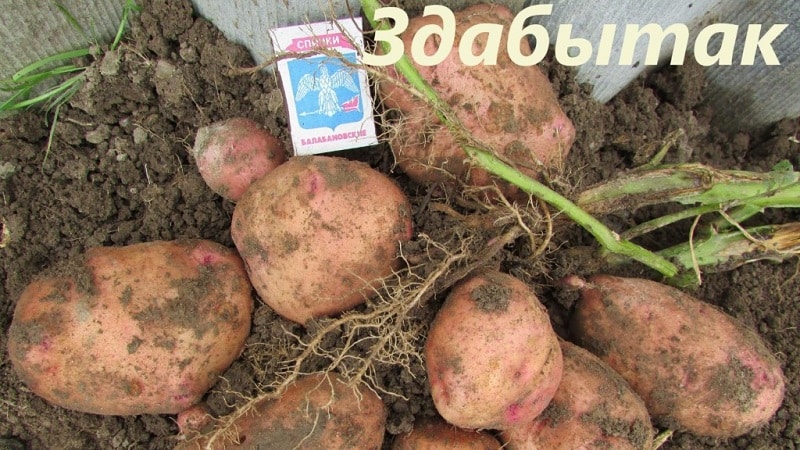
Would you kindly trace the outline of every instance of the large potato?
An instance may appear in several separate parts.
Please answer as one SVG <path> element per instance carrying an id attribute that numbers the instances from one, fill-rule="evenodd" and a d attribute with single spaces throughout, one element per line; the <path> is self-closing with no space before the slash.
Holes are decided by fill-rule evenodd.
<path id="1" fill-rule="evenodd" d="M 435 15 L 413 18 L 402 37 L 406 53 L 422 76 L 432 85 L 443 101 L 447 102 L 467 130 L 479 141 L 489 146 L 503 159 L 512 163 L 525 174 L 539 179 L 540 173 L 559 166 L 565 159 L 575 137 L 574 126 L 560 107 L 554 91 L 546 75 L 536 66 L 521 66 L 511 60 L 506 52 L 508 31 L 514 16 L 506 6 L 479 4 L 456 13 L 456 46 L 441 63 L 422 66 L 411 57 L 412 39 L 420 28 L 434 24 L 441 26 L 441 19 Z M 399 167 L 416 181 L 427 183 L 452 183 L 454 178 L 475 186 L 489 185 L 495 182 L 485 170 L 471 166 L 464 152 L 431 108 L 393 81 L 383 81 L 380 86 L 385 106 L 399 110 L 403 116 L 391 141 L 391 146 Z M 496 64 L 464 65 L 457 47 L 468 28 L 479 24 L 500 24 L 504 26 Z M 487 33 L 478 33 L 470 51 L 479 56 L 489 47 L 496 48 L 489 41 Z M 424 45 L 425 55 L 434 55 L 439 45 L 435 37 L 429 37 Z M 506 194 L 513 195 L 519 191 L 507 183 L 498 184 Z M 527 39 L 520 39 L 521 54 L 527 55 L 531 52 Z"/>
<path id="2" fill-rule="evenodd" d="M 488 433 L 471 430 L 466 430 L 455 427 L 438 418 L 429 418 L 415 421 L 412 431 L 396 436 L 392 444 L 392 450 L 501 450 L 501 443 Z"/>
<path id="3" fill-rule="evenodd" d="M 235 243 L 245 261 L 251 280 L 262 300 L 282 316 L 301 324 L 312 318 L 339 313 L 364 302 L 381 278 L 390 275 L 399 263 L 398 252 L 400 243 L 411 238 L 411 207 L 404 194 L 389 178 L 365 164 L 340 158 L 320 156 L 304 156 L 292 158 L 253 184 L 234 208 L 231 233 Z"/>
<path id="4" fill-rule="evenodd" d="M 82 260 L 70 262 L 58 273 L 35 280 L 25 289 L 16 305 L 8 342 L 10 359 L 23 382 L 35 393 L 58 406 L 95 414 L 128 415 L 151 413 L 177 413 L 196 403 L 240 353 L 249 333 L 253 304 L 252 291 L 241 260 L 234 252 L 212 241 L 187 241 L 146 243 L 117 248 L 90 249 Z"/>
<path id="5" fill-rule="evenodd" d="M 425 364 L 434 403 L 441 416 L 451 424 L 466 429 L 505 429 L 532 420 L 548 405 L 562 377 L 562 357 L 557 337 L 551 326 L 546 310 L 526 284 L 510 275 L 487 270 L 459 283 L 450 293 L 432 323 L 424 350 Z"/>
<path id="6" fill-rule="evenodd" d="M 684 430 L 700 435 L 724 438 L 740 435 L 768 421 L 781 405 L 785 388 L 784 377 L 778 362 L 758 336 L 727 314 L 672 287 L 647 280 L 598 275 L 585 281 L 572 279 L 571 283 L 581 288 L 581 298 L 577 304 L 571 324 L 577 343 L 596 354 L 624 377 L 644 401 L 652 417 L 666 426 Z"/>
<path id="7" fill-rule="evenodd" d="M 654 433 L 648 412 L 643 402 L 621 377 L 601 360 L 589 352 L 569 342 L 561 341 L 564 368 L 561 382 L 551 402 L 542 414 L 533 421 L 503 432 L 503 438 L 509 450 L 568 450 L 581 449 L 652 450 Z"/>
<path id="8" fill-rule="evenodd" d="M 276 400 L 267 399 L 256 403 L 243 415 L 230 422 L 223 420 L 220 425 L 228 429 L 209 445 L 209 437 L 205 436 L 180 444 L 175 450 L 201 449 L 284 450 L 292 449 L 299 450 L 380 450 L 385 432 L 385 423 L 388 412 L 380 397 L 364 385 L 350 386 L 335 374 L 318 374 L 301 377 Z"/>

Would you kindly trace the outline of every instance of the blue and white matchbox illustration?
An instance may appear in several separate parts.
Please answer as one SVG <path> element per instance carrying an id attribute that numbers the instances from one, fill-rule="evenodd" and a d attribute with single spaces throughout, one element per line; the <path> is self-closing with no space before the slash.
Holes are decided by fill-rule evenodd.
<path id="1" fill-rule="evenodd" d="M 277 63 L 285 94 L 295 155 L 311 155 L 378 144 L 373 111 L 366 71 L 355 66 L 360 62 L 358 51 L 363 47 L 363 41 L 360 18 L 276 28 L 270 31 L 275 53 L 295 53 L 300 57 L 280 59 Z M 340 53 L 341 57 L 319 53 L 320 47 Z"/>

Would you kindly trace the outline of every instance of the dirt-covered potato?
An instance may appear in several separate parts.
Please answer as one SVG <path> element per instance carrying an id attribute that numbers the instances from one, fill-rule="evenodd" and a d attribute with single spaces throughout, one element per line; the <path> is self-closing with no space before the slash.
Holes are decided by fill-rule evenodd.
<path id="1" fill-rule="evenodd" d="M 335 314 L 364 302 L 381 278 L 390 275 L 400 262 L 398 256 L 399 244 L 411 238 L 411 207 L 403 192 L 386 176 L 363 163 L 335 157 L 317 156 L 303 156 L 292 158 L 253 184 L 236 205 L 232 221 L 232 237 L 244 260 L 251 280 L 262 300 L 282 316 L 301 324 L 312 318 Z"/>
<path id="2" fill-rule="evenodd" d="M 254 404 L 242 415 L 234 419 L 222 418 L 215 432 L 180 444 L 175 450 L 203 449 L 282 450 L 292 449 L 299 450 L 380 450 L 385 433 L 385 422 L 389 412 L 380 397 L 362 383 L 351 387 L 336 374 L 321 374 L 317 373 L 299 378 L 276 400 L 267 399 Z"/>
<path id="3" fill-rule="evenodd" d="M 22 381 L 36 394 L 57 406 L 90 413 L 114 415 L 177 413 L 196 403 L 240 353 L 250 329 L 253 296 L 242 262 L 236 253 L 214 242 L 195 240 L 136 244 L 126 247 L 90 249 L 81 260 L 70 261 L 53 273 L 33 281 L 23 292 L 17 303 L 9 334 L 9 357 Z"/>
<path id="4" fill-rule="evenodd" d="M 620 374 L 643 399 L 652 417 L 664 426 L 688 431 L 698 435 L 724 438 L 740 435 L 767 422 L 782 404 L 785 386 L 784 376 L 778 362 L 757 334 L 720 310 L 675 288 L 648 280 L 597 275 L 585 281 L 572 277 L 566 281 L 570 285 L 581 288 L 581 296 L 570 324 L 577 343 L 596 354 Z"/>
<path id="5" fill-rule="evenodd" d="M 499 450 L 502 446 L 497 439 L 488 433 L 472 430 L 466 430 L 455 427 L 438 418 L 428 418 L 426 419 L 419 419 L 415 421 L 412 431 L 396 436 L 392 444 L 392 450 Z"/>
<path id="6" fill-rule="evenodd" d="M 254 181 L 262 177 L 286 160 L 286 153 L 281 142 L 252 120 L 245 118 L 232 118 L 199 128 L 192 151 L 201 175 L 212 190 L 226 199 L 237 201 Z"/>
<path id="7" fill-rule="evenodd" d="M 643 402 L 620 375 L 601 360 L 586 350 L 568 342 L 561 341 L 564 368 L 561 382 L 551 402 L 540 416 L 531 422 L 503 431 L 503 438 L 509 450 L 545 449 L 550 450 L 599 449 L 632 450 L 652 450 L 654 432 L 648 412 Z"/>
<path id="8" fill-rule="evenodd" d="M 486 270 L 462 281 L 449 294 L 431 325 L 424 350 L 425 363 L 434 403 L 441 416 L 451 424 L 466 429 L 505 429 L 534 419 L 548 405 L 562 377 L 562 357 L 559 344 L 545 308 L 526 284 L 514 277 L 495 271 Z"/>
<path id="9" fill-rule="evenodd" d="M 521 66 L 510 59 L 506 50 L 508 31 L 514 15 L 506 6 L 495 4 L 479 4 L 456 13 L 456 43 L 460 43 L 466 30 L 477 24 L 500 24 L 504 26 L 496 64 L 465 65 L 456 46 L 442 62 L 425 66 L 415 62 L 415 67 L 452 109 L 465 128 L 479 141 L 489 146 L 503 159 L 512 163 L 525 174 L 538 179 L 542 172 L 558 167 L 565 159 L 575 138 L 574 126 L 562 110 L 548 77 L 536 66 Z M 402 118 L 391 141 L 391 146 L 399 167 L 413 179 L 423 183 L 453 183 L 453 177 L 477 187 L 492 184 L 493 180 L 485 170 L 473 167 L 468 162 L 464 152 L 431 108 L 394 82 L 384 81 L 379 85 L 385 106 L 402 111 Z M 420 28 L 434 24 L 441 26 L 441 19 L 435 15 L 414 17 L 402 36 L 407 56 L 411 57 L 412 39 Z M 488 33 L 478 33 L 470 51 L 475 55 L 482 55 L 488 48 L 497 46 L 489 42 Z M 433 55 L 438 47 L 436 37 L 429 37 L 424 45 L 425 55 Z M 520 39 L 520 50 L 524 56 L 531 53 L 527 39 Z M 510 196 L 519 191 L 507 183 L 500 183 L 501 189 Z"/>

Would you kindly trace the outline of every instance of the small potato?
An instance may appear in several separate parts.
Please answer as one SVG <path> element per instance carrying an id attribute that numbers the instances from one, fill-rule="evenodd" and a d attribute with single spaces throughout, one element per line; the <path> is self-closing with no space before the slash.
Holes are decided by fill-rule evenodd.
<path id="1" fill-rule="evenodd" d="M 470 430 L 466 430 L 455 427 L 438 418 L 416 420 L 412 431 L 398 436 L 393 440 L 392 450 L 499 450 L 502 446 L 497 439 L 487 433 Z"/>
<path id="2" fill-rule="evenodd" d="M 371 390 L 363 385 L 350 386 L 336 374 L 317 374 L 301 377 L 276 400 L 269 399 L 256 403 L 251 409 L 232 421 L 223 420 L 220 424 L 228 429 L 211 443 L 208 435 L 177 445 L 176 450 L 202 449 L 283 450 L 323 449 L 330 450 L 379 450 L 382 446 L 388 412 L 381 399 Z"/>
<path id="3" fill-rule="evenodd" d="M 620 376 L 601 360 L 589 352 L 569 342 L 561 341 L 564 368 L 562 380 L 551 402 L 541 415 L 533 421 L 502 432 L 508 450 L 527 450 L 531 449 L 562 450 L 585 449 L 652 450 L 654 433 L 645 404 Z"/>
<path id="4" fill-rule="evenodd" d="M 557 337 L 551 326 L 546 310 L 526 284 L 509 275 L 487 270 L 459 283 L 448 296 L 431 325 L 424 352 L 427 373 L 435 406 L 442 417 L 451 424 L 465 429 L 506 429 L 532 420 L 541 413 L 553 397 L 562 375 L 562 357 Z"/>
<path id="5" fill-rule="evenodd" d="M 246 118 L 232 118 L 200 128 L 196 135 L 193 152 L 200 174 L 212 190 L 221 196 L 234 202 L 238 200 L 252 183 L 285 161 L 286 153 L 282 143 L 253 121 Z"/>
<path id="6" fill-rule="evenodd" d="M 523 66 L 511 61 L 506 50 L 508 31 L 514 15 L 506 6 L 495 4 L 478 4 L 456 13 L 456 43 L 464 43 L 465 31 L 477 25 L 498 24 L 504 27 L 497 40 L 489 39 L 490 33 L 478 33 L 472 41 L 471 55 L 487 55 L 490 49 L 499 48 L 496 62 L 468 66 L 463 63 L 461 51 L 454 48 L 442 62 L 424 66 L 411 57 L 412 41 L 422 27 L 441 26 L 441 19 L 435 15 L 413 17 L 402 37 L 407 56 L 415 62 L 415 67 L 451 108 L 468 132 L 527 175 L 538 179 L 542 172 L 558 168 L 565 159 L 575 138 L 575 128 L 561 108 L 548 78 L 537 66 Z M 403 114 L 391 143 L 398 166 L 414 180 L 421 183 L 442 183 L 453 184 L 454 178 L 474 186 L 491 185 L 497 181 L 484 170 L 471 166 L 465 153 L 431 108 L 395 82 L 390 80 L 379 84 L 386 107 L 397 109 Z M 424 44 L 425 55 L 434 55 L 440 45 L 432 34 Z M 504 193 L 511 196 L 519 194 L 518 188 L 506 183 L 497 183 Z M 526 38 L 519 41 L 521 55 L 528 55 L 531 51 Z"/>
<path id="7" fill-rule="evenodd" d="M 566 283 L 581 288 L 581 295 L 571 322 L 571 328 L 578 344 L 596 354 L 620 374 L 643 399 L 652 417 L 666 427 L 688 431 L 697 435 L 725 438 L 741 435 L 769 421 L 782 403 L 785 387 L 784 377 L 779 364 L 758 335 L 725 313 L 675 288 L 647 280 L 598 275 L 585 282 L 572 276 Z"/>
<path id="8" fill-rule="evenodd" d="M 386 176 L 363 163 L 340 158 L 321 156 L 293 157 L 253 185 L 235 207 L 232 222 L 232 238 L 245 261 L 250 278 L 262 300 L 284 318 L 303 324 L 310 319 L 339 313 L 364 302 L 383 277 L 390 275 L 400 262 L 398 256 L 399 244 L 411 238 L 411 206 L 402 191 Z"/>
<path id="9" fill-rule="evenodd" d="M 110 415 L 175 414 L 195 404 L 239 355 L 249 334 L 253 304 L 252 290 L 241 260 L 236 253 L 214 242 L 195 240 L 136 244 L 127 247 L 90 249 L 80 261 L 71 261 L 58 273 L 35 280 L 23 292 L 17 303 L 9 334 L 9 356 L 21 380 L 36 394 L 57 406 L 89 413 Z"/>

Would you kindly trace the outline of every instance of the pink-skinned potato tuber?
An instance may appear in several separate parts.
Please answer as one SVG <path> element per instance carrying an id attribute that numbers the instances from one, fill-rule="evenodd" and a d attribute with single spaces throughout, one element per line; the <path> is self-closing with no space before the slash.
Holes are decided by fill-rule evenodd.
<path id="1" fill-rule="evenodd" d="M 36 394 L 58 406 L 83 412 L 108 415 L 175 414 L 195 404 L 239 355 L 249 334 L 253 304 L 252 289 L 240 258 L 235 252 L 217 243 L 201 240 L 162 241 L 110 248 L 92 248 L 81 258 L 66 262 L 51 273 L 35 280 L 24 290 L 16 305 L 8 342 L 10 360 L 22 381 Z"/>
<path id="2" fill-rule="evenodd" d="M 580 297 L 570 324 L 576 343 L 596 354 L 622 376 L 642 398 L 656 423 L 702 436 L 725 438 L 741 435 L 768 422 L 780 406 L 784 397 L 785 381 L 779 363 L 757 334 L 724 312 L 673 287 L 642 279 L 597 275 L 585 281 L 575 277 L 567 277 L 565 284 L 580 289 Z"/>
<path id="3" fill-rule="evenodd" d="M 654 433 L 648 412 L 643 402 L 622 377 L 601 360 L 586 350 L 566 341 L 561 341 L 564 366 L 562 380 L 551 402 L 541 415 L 534 420 L 503 432 L 503 439 L 508 450 L 570 450 L 579 449 L 652 450 Z"/>
<path id="4" fill-rule="evenodd" d="M 286 153 L 282 143 L 254 121 L 246 118 L 231 118 L 200 128 L 197 132 L 192 152 L 195 158 L 198 169 L 205 182 L 214 192 L 231 201 L 238 201 L 251 184 L 282 163 L 286 160 Z"/>
<path id="5" fill-rule="evenodd" d="M 391 179 L 363 163 L 336 157 L 318 156 L 301 156 L 292 158 L 253 184 L 234 209 L 231 232 L 235 244 L 245 261 L 250 278 L 261 299 L 284 318 L 303 324 L 310 319 L 337 314 L 365 302 L 384 277 L 391 275 L 401 261 L 398 257 L 400 244 L 411 238 L 411 208 L 408 199 Z"/>
<path id="6" fill-rule="evenodd" d="M 318 450 L 380 450 L 383 442 L 388 411 L 380 397 L 363 384 L 350 385 L 335 373 L 325 374 L 317 373 L 300 377 L 276 399 L 269 398 L 255 402 L 242 414 L 234 418 L 221 418 L 217 428 L 212 433 L 181 443 L 175 450 L 205 449 L 268 450 Z"/>
<path id="7" fill-rule="evenodd" d="M 425 364 L 434 404 L 440 415 L 450 424 L 467 429 L 506 429 L 532 420 L 543 411 L 554 395 L 562 375 L 562 357 L 559 344 L 545 308 L 527 285 L 517 278 L 496 271 L 486 270 L 462 281 L 450 292 L 431 325 L 424 350 Z"/>
<path id="8" fill-rule="evenodd" d="M 422 76 L 436 91 L 441 99 L 447 103 L 466 130 L 489 147 L 502 159 L 511 163 L 528 176 L 539 179 L 542 172 L 558 170 L 565 159 L 575 138 L 575 128 L 561 108 L 553 88 L 546 75 L 536 66 L 522 66 L 511 60 L 506 52 L 508 31 L 514 15 L 506 6 L 495 4 L 478 4 L 456 13 L 456 46 L 462 41 L 468 29 L 476 25 L 500 24 L 504 28 L 497 40 L 489 39 L 490 33 L 477 33 L 470 52 L 474 55 L 482 55 L 499 46 L 496 64 L 485 63 L 469 66 L 464 64 L 458 48 L 454 48 L 443 61 L 430 65 L 422 65 L 411 56 L 412 41 L 420 28 L 441 25 L 441 19 L 435 15 L 413 17 L 402 37 L 406 53 Z M 421 183 L 444 183 L 452 185 L 455 180 L 475 186 L 491 185 L 497 181 L 483 169 L 471 165 L 465 153 L 432 108 L 412 94 L 396 81 L 386 80 L 379 84 L 385 106 L 401 111 L 402 115 L 390 143 L 398 166 L 414 180 Z M 439 47 L 437 39 L 432 35 L 424 42 L 425 55 L 434 55 Z M 518 188 L 500 181 L 497 186 L 508 196 L 519 196 Z M 527 56 L 531 51 L 527 39 L 520 39 L 520 53 Z M 401 75 L 393 74 L 394 78 L 401 79 Z"/>
<path id="9" fill-rule="evenodd" d="M 447 423 L 440 418 L 428 418 L 415 420 L 412 431 L 396 436 L 392 444 L 392 450 L 501 450 L 501 444 L 496 438 L 485 432 L 461 429 Z"/>

